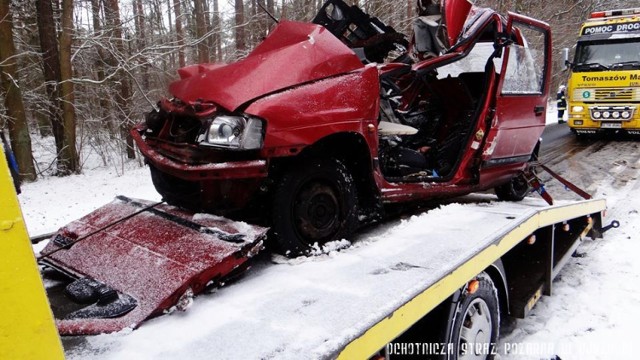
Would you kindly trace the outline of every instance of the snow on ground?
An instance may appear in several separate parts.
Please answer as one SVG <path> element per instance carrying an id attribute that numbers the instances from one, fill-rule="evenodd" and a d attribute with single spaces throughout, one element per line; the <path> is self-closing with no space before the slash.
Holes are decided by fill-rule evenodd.
<path id="1" fill-rule="evenodd" d="M 640 191 L 640 182 L 634 182 L 621 191 L 614 192 L 609 189 L 600 189 L 612 195 L 607 196 L 608 208 L 607 219 L 618 219 L 622 226 L 607 233 L 604 239 L 588 242 L 578 250 L 584 257 L 573 258 L 553 284 L 552 297 L 544 298 L 538 303 L 529 317 L 515 322 L 511 330 L 503 331 L 501 349 L 516 349 L 503 359 L 532 359 L 549 358 L 556 354 L 562 359 L 637 359 L 637 349 L 634 341 L 640 316 L 638 309 L 640 297 L 636 287 L 640 280 L 640 264 L 637 260 L 640 253 L 640 245 L 638 235 L 640 228 L 640 202 L 636 196 Z"/>
<path id="2" fill-rule="evenodd" d="M 617 219 L 621 226 L 606 233 L 604 239 L 586 242 L 579 250 L 582 257 L 573 258 L 554 282 L 551 297 L 544 297 L 535 307 L 529 317 L 517 320 L 507 328 L 503 328 L 499 349 L 506 353 L 501 359 L 552 359 L 556 355 L 561 359 L 638 359 L 635 338 L 640 317 L 638 309 L 640 294 L 634 287 L 640 282 L 640 236 L 640 183 L 638 179 L 640 165 L 637 142 L 627 142 L 611 143 L 602 151 L 570 160 L 563 173 L 597 197 L 607 198 L 608 210 L 605 222 Z M 566 195 L 557 183 L 549 183 L 546 189 L 558 199 Z M 557 123 L 557 117 L 555 113 L 547 113 L 548 124 Z M 587 182 L 582 183 L 583 178 L 589 178 Z"/>
<path id="3" fill-rule="evenodd" d="M 637 260 L 640 255 L 639 231 L 640 227 L 640 183 L 638 177 L 640 162 L 628 163 L 619 160 L 629 155 L 628 149 L 636 150 L 633 158 L 638 158 L 637 144 L 626 142 L 608 144 L 607 151 L 591 155 L 593 163 L 586 166 L 595 173 L 600 182 L 587 187 L 591 193 L 607 199 L 608 210 L 605 222 L 615 219 L 620 221 L 621 226 L 606 233 L 604 239 L 586 242 L 579 250 L 581 257 L 573 258 L 553 284 L 553 296 L 541 300 L 528 318 L 518 320 L 508 328 L 502 330 L 501 349 L 515 349 L 511 354 L 507 354 L 504 359 L 544 359 L 557 355 L 562 359 L 637 359 L 637 351 L 634 339 L 640 319 L 640 313 L 637 308 L 640 301 L 640 295 L 634 287 L 640 282 L 640 264 Z M 552 185 L 547 187 L 552 195 L 561 194 L 561 187 Z M 610 167 L 610 173 L 598 176 L 597 172 L 604 173 L 603 164 Z"/>
<path id="4" fill-rule="evenodd" d="M 608 176 L 594 177 L 597 182 L 588 189 L 598 196 L 607 198 L 609 209 L 607 220 L 618 219 L 622 226 L 607 233 L 604 240 L 587 241 L 579 251 L 585 256 L 573 258 L 554 284 L 552 297 L 545 297 L 538 303 L 529 317 L 503 329 L 499 348 L 503 359 L 532 359 L 551 358 L 556 355 L 563 359 L 628 359 L 637 358 L 634 354 L 635 325 L 640 322 L 640 313 L 637 309 L 640 295 L 635 288 L 640 282 L 640 247 L 638 235 L 640 228 L 640 183 L 637 178 L 640 162 L 615 163 L 629 150 L 629 144 L 621 144 L 619 151 L 614 143 L 599 152 L 591 161 L 611 164 L 611 175 L 602 166 L 599 171 Z M 23 192 L 19 197 L 27 226 L 31 236 L 51 231 L 110 201 L 118 194 L 152 200 L 160 198 L 153 188 L 147 168 L 140 168 L 136 163 L 126 163 L 124 174 L 111 167 L 90 166 L 83 174 L 63 178 L 49 177 L 23 186 Z M 173 344 L 169 353 L 175 355 L 192 352 L 194 358 L 205 358 L 209 354 L 192 348 L 207 345 L 207 339 L 189 339 L 189 328 L 224 326 L 225 317 L 219 318 L 220 324 L 199 321 L 207 312 L 207 297 L 200 299 L 182 316 L 193 320 L 174 329 L 164 318 L 156 319 L 130 334 L 126 332 L 113 335 L 105 335 L 89 340 L 101 357 L 110 358 L 104 349 L 118 351 L 110 345 L 125 342 L 136 358 L 155 358 L 151 354 L 156 354 L 152 341 L 157 336 Z M 415 230 L 426 217 L 414 216 L 408 222 L 394 222 L 380 227 L 373 232 L 371 240 L 358 241 L 356 247 L 365 248 L 385 234 L 391 233 L 411 240 Z M 333 251 L 301 266 L 313 268 L 313 261 L 332 261 L 333 256 L 346 264 L 359 259 L 347 250 L 343 253 Z M 275 257 L 270 269 L 261 271 L 281 271 L 283 266 L 300 266 Z M 625 181 L 615 181 L 616 166 L 624 166 Z M 310 332 L 295 335 L 298 341 L 324 335 Z M 93 358 L 85 352 L 66 353 L 72 358 Z M 227 287 L 219 291 L 218 301 L 235 302 L 224 295 Z M 452 211 L 465 208 L 457 203 L 440 208 Z M 132 341 L 148 334 L 149 341 Z M 262 287 L 263 297 L 268 298 L 269 290 Z M 251 346 L 260 346 L 258 338 Z M 189 344 L 189 350 L 180 344 Z M 359 291 L 355 288 L 342 291 Z"/>

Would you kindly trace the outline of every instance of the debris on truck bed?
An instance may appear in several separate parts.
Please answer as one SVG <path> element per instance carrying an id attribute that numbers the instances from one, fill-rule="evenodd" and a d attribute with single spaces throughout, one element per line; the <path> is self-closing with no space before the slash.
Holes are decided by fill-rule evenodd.
<path id="1" fill-rule="evenodd" d="M 71 301 L 59 307 L 53 306 L 59 332 L 64 335 L 93 334 L 118 331 L 127 328 L 135 328 L 147 318 L 161 314 L 175 307 L 185 309 L 192 297 L 211 286 L 222 285 L 224 281 L 246 269 L 248 260 L 261 250 L 267 229 L 207 214 L 192 213 L 169 205 L 119 196 L 112 202 L 61 228 L 42 252 L 40 263 L 69 276 L 74 280 L 64 288 L 64 293 Z"/>

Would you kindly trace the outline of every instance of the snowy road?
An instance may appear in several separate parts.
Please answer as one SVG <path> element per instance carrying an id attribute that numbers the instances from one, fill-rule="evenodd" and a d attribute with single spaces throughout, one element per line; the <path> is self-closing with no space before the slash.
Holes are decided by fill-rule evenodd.
<path id="1" fill-rule="evenodd" d="M 597 197 L 607 198 L 609 220 L 618 219 L 622 227 L 606 234 L 604 240 L 586 242 L 579 250 L 580 257 L 576 257 L 565 268 L 554 284 L 552 297 L 545 297 L 538 303 L 529 318 L 519 319 L 502 328 L 501 344 L 499 348 L 508 353 L 503 359 L 562 359 L 637 359 L 640 355 L 634 341 L 640 316 L 637 306 L 640 302 L 640 296 L 634 286 L 640 282 L 640 264 L 637 260 L 640 255 L 640 184 L 638 180 L 640 165 L 640 143 L 636 141 L 576 140 L 565 125 L 556 124 L 548 126 L 545 132 L 541 156 L 541 161 L 548 164 L 551 168 Z M 546 188 L 557 199 L 575 199 L 576 195 L 568 191 L 556 181 L 548 181 Z M 542 175 L 543 180 L 550 177 Z"/>

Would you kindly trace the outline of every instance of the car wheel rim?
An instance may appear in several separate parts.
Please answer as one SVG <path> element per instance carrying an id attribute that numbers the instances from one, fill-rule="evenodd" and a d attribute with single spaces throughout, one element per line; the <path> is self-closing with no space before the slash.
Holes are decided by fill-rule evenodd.
<path id="1" fill-rule="evenodd" d="M 458 346 L 459 352 L 458 359 L 486 359 L 490 352 L 493 327 L 490 309 L 485 301 L 480 298 L 476 298 L 469 304 L 462 320 L 458 342 Z"/>
<path id="2" fill-rule="evenodd" d="M 529 190 L 529 185 L 525 178 L 521 176 L 519 176 L 513 180 L 513 185 L 514 193 L 520 195 L 526 195 L 526 194 Z"/>
<path id="3" fill-rule="evenodd" d="M 339 201 L 332 187 L 321 183 L 313 182 L 302 188 L 297 197 L 295 203 L 293 216 L 294 216 L 297 229 L 304 239 L 309 239 L 311 243 L 317 242 L 321 243 L 335 234 L 339 228 L 340 208 Z"/>

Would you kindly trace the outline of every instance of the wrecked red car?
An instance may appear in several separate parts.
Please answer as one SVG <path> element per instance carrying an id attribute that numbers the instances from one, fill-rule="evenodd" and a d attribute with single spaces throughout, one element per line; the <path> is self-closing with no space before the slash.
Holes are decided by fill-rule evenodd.
<path id="1" fill-rule="evenodd" d="M 179 69 L 180 79 L 170 84 L 171 99 L 165 99 L 131 132 L 150 169 L 154 185 L 168 203 L 195 211 L 207 212 L 270 226 L 271 236 L 282 252 L 294 255 L 307 253 L 314 245 L 349 236 L 359 225 L 383 216 L 386 205 L 448 197 L 494 188 L 500 200 L 520 200 L 531 190 L 523 173 L 535 158 L 545 121 L 550 76 L 551 36 L 548 24 L 510 12 L 506 18 L 489 9 L 476 7 L 465 0 L 447 0 L 421 7 L 412 36 L 406 38 L 384 23 L 339 0 L 329 0 L 311 23 L 280 21 L 265 40 L 243 59 L 229 64 L 201 64 Z"/>

